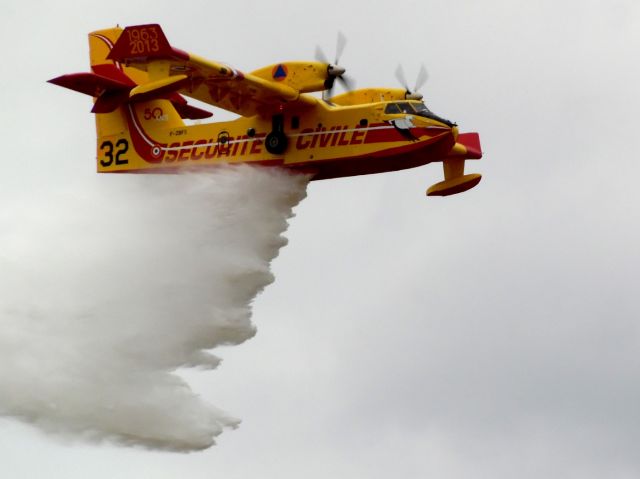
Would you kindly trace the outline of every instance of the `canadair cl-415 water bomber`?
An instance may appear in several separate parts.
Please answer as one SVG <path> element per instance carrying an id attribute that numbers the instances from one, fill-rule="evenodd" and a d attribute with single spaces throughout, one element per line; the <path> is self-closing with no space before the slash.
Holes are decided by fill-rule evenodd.
<path id="1" fill-rule="evenodd" d="M 351 90 L 339 95 L 330 95 L 336 80 L 349 86 L 349 81 L 337 60 L 346 40 L 339 35 L 336 62 L 330 63 L 318 48 L 315 61 L 284 62 L 244 73 L 226 64 L 205 59 L 171 46 L 159 25 L 150 24 L 96 31 L 89 34 L 91 72 L 69 74 L 54 78 L 49 82 L 92 96 L 97 130 L 97 170 L 102 173 L 121 172 L 152 173 L 242 163 L 283 167 L 310 175 L 315 180 L 379 173 L 415 167 L 433 162 L 443 162 L 444 180 L 427 189 L 427 195 L 445 196 L 466 191 L 480 182 L 481 174 L 464 174 L 465 160 L 482 158 L 478 133 L 459 133 L 457 125 L 430 111 L 417 91 L 426 78 L 426 70 L 421 70 L 415 89 L 409 91 L 400 68 L 396 73 L 405 88 L 371 88 Z M 187 97 L 238 114 L 234 121 L 196 122 L 213 116 L 210 111 L 188 103 Z"/>

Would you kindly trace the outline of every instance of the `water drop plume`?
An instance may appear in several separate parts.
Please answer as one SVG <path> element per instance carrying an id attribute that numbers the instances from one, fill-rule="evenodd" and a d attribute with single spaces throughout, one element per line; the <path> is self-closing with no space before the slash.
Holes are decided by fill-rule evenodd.
<path id="1" fill-rule="evenodd" d="M 208 448 L 225 427 L 235 427 L 239 421 L 196 395 L 176 370 L 182 367 L 216 368 L 220 360 L 210 351 L 217 346 L 239 344 L 256 334 L 251 318 L 251 304 L 256 295 L 273 280 L 269 265 L 286 241 L 283 235 L 294 206 L 305 196 L 307 178 L 280 170 L 242 166 L 217 169 L 210 173 L 190 173 L 181 175 L 95 176 L 79 187 L 3 199 L 0 225 L 0 414 L 20 418 L 45 430 L 65 437 L 104 440 L 182 451 Z"/>

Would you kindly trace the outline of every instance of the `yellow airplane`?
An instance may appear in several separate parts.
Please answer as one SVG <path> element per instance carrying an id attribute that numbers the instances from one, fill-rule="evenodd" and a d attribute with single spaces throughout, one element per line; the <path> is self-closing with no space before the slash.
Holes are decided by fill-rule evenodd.
<path id="1" fill-rule="evenodd" d="M 91 72 L 64 75 L 48 81 L 93 97 L 97 132 L 97 172 L 174 172 L 180 169 L 242 163 L 285 167 L 311 175 L 314 180 L 378 173 L 416 167 L 432 162 L 443 162 L 445 179 L 427 189 L 427 195 L 445 196 L 466 191 L 480 182 L 481 174 L 464 174 L 465 160 L 482 158 L 478 133 L 459 134 L 457 125 L 434 114 L 423 104 L 421 94 L 406 88 L 369 88 L 356 90 L 332 97 L 328 97 L 336 80 L 347 82 L 338 60 L 330 64 L 319 51 L 320 61 L 302 61 L 279 63 L 246 74 L 226 64 L 207 60 L 171 46 L 159 25 L 149 24 L 96 31 L 89 34 Z M 236 113 L 241 116 L 233 121 L 188 124 L 183 120 L 200 120 L 212 116 L 211 112 L 189 104 L 184 96 Z M 323 92 L 321 99 L 310 92 Z M 426 71 L 419 75 L 426 80 Z"/>

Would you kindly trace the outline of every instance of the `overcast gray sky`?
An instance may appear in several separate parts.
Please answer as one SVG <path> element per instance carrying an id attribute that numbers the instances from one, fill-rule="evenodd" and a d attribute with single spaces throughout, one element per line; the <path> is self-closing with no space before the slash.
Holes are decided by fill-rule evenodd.
<path id="1" fill-rule="evenodd" d="M 423 191 L 442 176 L 439 164 L 390 174 L 312 183 L 286 234 L 289 241 L 271 267 L 276 279 L 256 300 L 252 317 L 258 334 L 244 344 L 217 351 L 225 362 L 213 372 L 190 372 L 185 375 L 202 397 L 243 421 L 238 429 L 225 431 L 210 450 L 184 454 L 52 438 L 12 419 L 0 419 L 0 459 L 3 477 L 126 478 L 307 478 L 346 477 L 636 478 L 640 476 L 640 325 L 638 308 L 640 203 L 637 192 L 640 64 L 640 4 L 631 0 L 319 2 L 249 1 L 142 2 L 8 1 L 0 20 L 4 70 L 1 82 L 3 161 L 0 197 L 13 216 L 26 202 L 45 201 L 53 189 L 72 192 L 96 181 L 94 170 L 94 128 L 89 99 L 44 83 L 56 75 L 88 69 L 87 32 L 116 24 L 161 23 L 172 45 L 250 71 L 281 60 L 311 58 L 317 43 L 331 54 L 338 29 L 350 39 L 342 62 L 361 87 L 395 85 L 394 70 L 400 62 L 411 79 L 424 61 L 431 76 L 423 91 L 428 107 L 458 123 L 462 131 L 480 131 L 485 157 L 467 169 L 485 175 L 478 188 L 450 198 L 426 198 Z M 10 238 L 4 224 L 0 241 Z"/>

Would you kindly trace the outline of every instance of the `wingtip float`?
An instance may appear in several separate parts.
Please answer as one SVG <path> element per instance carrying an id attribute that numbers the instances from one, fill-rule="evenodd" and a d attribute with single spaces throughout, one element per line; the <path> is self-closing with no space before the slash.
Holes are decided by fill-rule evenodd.
<path id="1" fill-rule="evenodd" d="M 428 196 L 446 196 L 466 191 L 479 183 L 481 174 L 464 174 L 465 161 L 482 157 L 479 135 L 475 133 L 459 133 L 456 125 L 432 113 L 422 101 L 422 95 L 407 88 L 366 88 L 328 97 L 336 79 L 347 84 L 343 67 L 323 61 L 289 62 L 268 66 L 247 74 L 221 63 L 204 59 L 171 46 L 159 25 L 149 24 L 96 31 L 89 34 L 91 72 L 64 75 L 48 81 L 93 97 L 97 131 L 97 170 L 102 173 L 121 172 L 151 173 L 222 164 L 245 163 L 280 166 L 310 174 L 314 180 L 379 173 L 415 167 L 434 162 L 442 162 L 445 179 L 426 190 Z M 241 115 L 236 120 L 203 124 L 186 124 L 184 120 L 209 118 L 213 113 L 189 104 L 185 96 Z M 309 94 L 322 91 L 322 99 Z"/>

